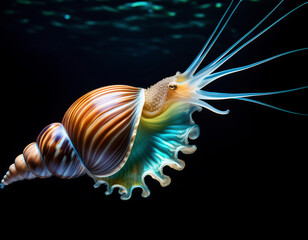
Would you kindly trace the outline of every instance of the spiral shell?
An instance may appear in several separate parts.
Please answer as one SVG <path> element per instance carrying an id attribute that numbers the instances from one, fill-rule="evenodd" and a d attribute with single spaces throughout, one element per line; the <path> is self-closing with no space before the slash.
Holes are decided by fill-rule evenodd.
<path id="1" fill-rule="evenodd" d="M 63 119 L 62 123 L 53 123 L 44 128 L 38 137 L 35 143 L 31 143 L 24 149 L 23 154 L 19 155 L 9 169 L 2 181 L 2 186 L 7 185 L 18 180 L 49 177 L 53 175 L 63 178 L 71 178 L 78 177 L 86 173 L 94 178 L 108 176 L 114 174 L 122 168 L 127 160 L 133 145 L 144 102 L 144 98 L 143 89 L 133 87 L 117 85 L 103 87 L 92 91 L 79 98 L 67 111 Z"/>
<path id="2" fill-rule="evenodd" d="M 144 103 L 143 90 L 135 87 L 113 85 L 95 90 L 85 95 L 79 99 L 69 108 L 64 117 L 62 122 L 70 137 L 72 142 L 80 156 L 84 165 L 91 174 L 97 176 L 108 176 L 113 174 L 119 170 L 124 165 L 127 160 L 135 138 L 136 132 L 139 122 L 142 109 Z"/>

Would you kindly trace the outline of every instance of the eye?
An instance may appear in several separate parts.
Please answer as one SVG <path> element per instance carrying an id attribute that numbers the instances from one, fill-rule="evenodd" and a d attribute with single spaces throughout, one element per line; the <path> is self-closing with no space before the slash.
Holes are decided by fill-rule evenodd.
<path id="1" fill-rule="evenodd" d="M 177 88 L 177 84 L 173 82 L 169 83 L 169 89 L 174 90 L 178 89 Z"/>

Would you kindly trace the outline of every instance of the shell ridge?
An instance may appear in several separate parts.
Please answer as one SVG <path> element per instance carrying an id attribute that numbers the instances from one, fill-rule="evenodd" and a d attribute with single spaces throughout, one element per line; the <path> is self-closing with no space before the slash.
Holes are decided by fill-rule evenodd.
<path id="1" fill-rule="evenodd" d="M 94 132 L 94 129 L 98 128 L 98 130 L 95 134 L 91 140 L 90 146 L 86 145 L 88 144 L 83 144 L 83 148 L 82 151 L 83 153 L 87 153 L 89 154 L 85 157 L 87 158 L 91 158 L 92 152 L 92 148 L 96 137 L 101 135 L 105 130 L 106 132 L 106 128 L 105 124 L 107 124 L 111 119 L 112 121 L 112 114 L 115 114 L 123 108 L 125 107 L 123 106 L 116 106 L 118 107 L 111 106 L 115 103 L 119 101 L 114 102 L 108 102 L 108 107 L 110 104 L 110 108 L 106 108 L 106 106 L 104 106 L 104 111 L 97 115 L 93 121 L 86 126 L 84 126 L 86 121 L 84 121 L 80 128 L 81 129 L 85 128 L 86 129 L 84 133 L 80 135 L 85 137 L 86 139 L 88 135 L 91 135 L 91 132 Z"/>
<path id="2" fill-rule="evenodd" d="M 128 108 L 128 110 L 132 112 L 129 113 L 129 123 L 128 123 L 124 125 L 121 123 L 124 123 L 127 118 L 127 117 L 120 122 L 119 125 L 123 126 L 116 134 L 104 149 L 105 150 L 101 153 L 101 157 L 108 151 L 113 142 L 114 141 L 120 137 L 123 136 L 123 131 L 125 134 L 125 131 L 128 127 L 129 126 L 133 126 L 130 131 L 125 135 L 131 136 L 131 138 L 130 142 L 125 150 L 126 154 L 123 157 L 119 165 L 112 173 L 105 175 L 98 175 L 94 177 L 96 178 L 105 177 L 113 174 L 123 167 L 123 166 L 127 160 L 131 149 L 133 145 L 137 129 L 137 128 L 139 124 L 140 117 L 143 106 L 144 100 L 143 94 L 143 90 L 142 88 L 138 94 L 137 98 L 134 99 L 133 104 L 132 102 L 128 102 L 125 106 L 124 108 Z M 110 162 L 106 162 L 104 166 L 108 166 L 113 164 Z M 113 154 L 117 154 L 118 151 L 114 151 L 115 153 Z M 118 127 L 113 126 L 112 130 L 113 129 Z M 121 140 L 125 140 L 124 138 L 120 139 Z M 118 143 L 118 147 L 120 147 L 119 145 Z"/>
<path id="3" fill-rule="evenodd" d="M 98 110 L 98 107 L 93 104 L 93 106 L 88 106 L 90 107 L 84 106 L 83 108 L 79 114 L 79 118 L 82 118 L 82 116 L 87 115 L 88 115 L 78 128 L 79 129 L 78 134 L 78 136 L 85 134 L 85 135 L 88 134 L 87 130 L 84 134 L 82 130 L 89 129 L 94 122 L 96 121 L 103 115 L 109 111 L 114 108 L 112 100 L 107 102 L 103 102 L 104 106 L 104 108 L 103 112 L 101 108 L 99 108 L 100 114 L 97 114 Z M 101 96 L 95 100 L 98 100 L 103 97 Z M 89 104 L 90 103 L 86 104 L 89 105 Z M 91 102 L 93 101 L 92 99 Z"/>
<path id="4" fill-rule="evenodd" d="M 123 120 L 125 123 L 125 118 L 120 118 L 121 121 L 116 124 L 112 124 L 112 127 L 111 127 L 108 135 L 106 135 L 106 134 L 102 136 L 102 135 L 108 126 L 109 125 L 104 124 L 100 129 L 93 137 L 90 145 L 88 153 L 91 153 L 91 155 L 96 156 L 98 151 L 100 150 L 101 145 L 105 142 L 107 137 L 108 137 L 111 132 L 116 132 L 113 130 L 119 128 L 118 126 L 123 123 Z M 105 155 L 104 154 L 115 139 L 115 137 L 113 137 L 111 141 L 108 143 L 103 152 L 101 155 Z M 121 115 L 121 114 L 123 115 L 124 114 L 123 112 L 116 117 L 117 118 L 123 117 Z M 120 131 L 122 133 L 125 129 L 122 128 Z M 96 142 L 97 147 L 94 149 L 94 145 Z M 97 143 L 98 139 L 100 139 L 99 142 L 100 143 Z M 97 163 L 99 162 L 98 160 Z M 114 118 L 113 120 L 115 120 Z"/>
<path id="5" fill-rule="evenodd" d="M 38 143 L 37 142 L 33 143 L 35 144 L 35 146 L 38 150 L 39 155 L 42 162 L 45 167 L 45 169 L 46 169 L 48 173 L 50 173 L 51 176 L 52 174 L 48 169 L 48 168 L 45 162 L 41 152 L 39 149 Z"/>
<path id="6" fill-rule="evenodd" d="M 90 174 L 89 171 L 84 164 L 82 158 L 81 158 L 79 153 L 75 147 L 68 134 L 64 126 L 61 124 L 62 129 L 64 134 L 67 136 L 67 140 L 69 141 L 71 146 L 73 149 L 73 150 L 82 166 L 87 173 Z"/>
<path id="7" fill-rule="evenodd" d="M 27 169 L 26 174 L 27 172 L 27 177 L 26 175 L 25 179 L 32 179 L 37 177 L 28 166 L 26 161 L 24 157 L 24 155 L 21 155 L 23 162 Z"/>
<path id="8" fill-rule="evenodd" d="M 143 89 L 139 88 L 122 85 L 115 85 L 100 88 L 92 91 L 86 94 L 71 105 L 64 116 L 62 121 L 65 128 L 80 157 L 83 164 L 87 169 L 90 176 L 96 180 L 96 175 L 110 175 L 119 170 L 123 165 L 122 160 L 127 160 L 127 150 L 131 148 L 130 136 L 134 135 L 133 132 L 134 126 L 125 126 L 125 124 L 135 124 L 131 119 L 138 119 L 133 115 L 140 114 L 145 101 L 139 97 L 143 95 Z M 116 135 L 118 130 L 122 130 L 123 139 L 120 134 Z M 134 107 L 140 105 L 139 112 L 135 111 Z M 122 153 L 112 153 L 117 151 Z"/>

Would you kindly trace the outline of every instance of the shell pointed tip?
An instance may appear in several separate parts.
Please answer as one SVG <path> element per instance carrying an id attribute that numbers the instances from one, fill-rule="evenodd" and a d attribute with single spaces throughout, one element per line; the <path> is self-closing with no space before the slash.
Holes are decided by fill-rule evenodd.
<path id="1" fill-rule="evenodd" d="M 5 186 L 2 182 L 0 185 L 0 189 L 4 189 Z"/>

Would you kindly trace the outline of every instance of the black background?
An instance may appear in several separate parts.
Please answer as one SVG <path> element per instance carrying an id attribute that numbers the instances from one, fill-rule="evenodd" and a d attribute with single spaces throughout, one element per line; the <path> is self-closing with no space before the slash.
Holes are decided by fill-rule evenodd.
<path id="1" fill-rule="evenodd" d="M 186 163 L 185 169 L 179 172 L 167 167 L 163 171 L 173 179 L 169 186 L 162 188 L 157 181 L 147 176 L 146 182 L 152 194 L 147 198 L 141 198 L 141 189 L 134 189 L 131 200 L 121 201 L 117 189 L 109 196 L 105 196 L 105 186 L 94 189 L 92 179 L 87 176 L 71 180 L 65 180 L 54 178 L 17 182 L 0 191 L 1 208 L 11 210 L 13 217 L 31 215 L 43 220 L 46 216 L 64 219 L 75 218 L 82 224 L 96 217 L 125 225 L 132 216 L 146 220 L 154 215 L 163 222 L 190 223 L 199 217 L 215 226 L 224 222 L 250 226 L 254 220 L 268 229 L 276 222 L 283 224 L 295 221 L 298 229 L 303 225 L 298 219 L 304 212 L 306 203 L 307 177 L 307 117 L 292 115 L 252 104 L 235 101 L 212 102 L 218 109 L 230 109 L 230 115 L 220 116 L 206 110 L 194 114 L 194 119 L 201 129 L 200 137 L 192 142 L 199 148 L 193 155 L 179 155 Z M 170 54 L 164 54 L 160 51 L 134 56 L 125 51 L 129 43 L 122 42 L 117 45 L 105 45 L 91 51 L 86 51 L 78 47 L 87 45 L 87 39 L 84 35 L 74 42 L 65 37 L 67 33 L 46 28 L 43 33 L 32 36 L 27 35 L 20 26 L 14 23 L 14 16 L 2 16 L 0 45 L 1 63 L 2 136 L 0 174 L 4 175 L 10 165 L 27 144 L 35 140 L 40 131 L 48 124 L 61 121 L 66 110 L 76 99 L 92 89 L 111 84 L 124 84 L 146 88 L 161 79 L 186 68 L 202 46 L 222 14 L 223 9 L 207 15 L 212 22 L 205 28 L 196 30 L 199 34 L 204 33 L 204 38 L 198 39 L 185 38 L 161 43 L 160 48 L 169 50 Z M 301 52 L 281 58 L 256 68 L 221 79 L 207 89 L 224 92 L 244 92 L 280 90 L 307 85 L 307 52 Z M 307 34 L 304 34 L 307 7 L 304 7 L 258 39 L 226 64 L 224 68 L 240 66 L 286 51 L 307 46 Z M 215 57 L 242 35 L 275 5 L 269 1 L 258 3 L 245 3 L 229 25 L 238 30 L 232 35 L 231 28 L 221 37 L 209 57 Z M 307 113 L 307 90 L 298 92 L 261 98 L 266 102 L 292 110 Z M 126 34 L 136 41 L 145 41 L 152 37 L 164 37 L 169 31 L 157 29 L 140 33 L 120 32 L 109 33 L 122 38 Z M 273 19 L 295 6 L 304 1 L 287 1 Z M 4 8 L 9 6 L 8 1 L 4 1 Z"/>

